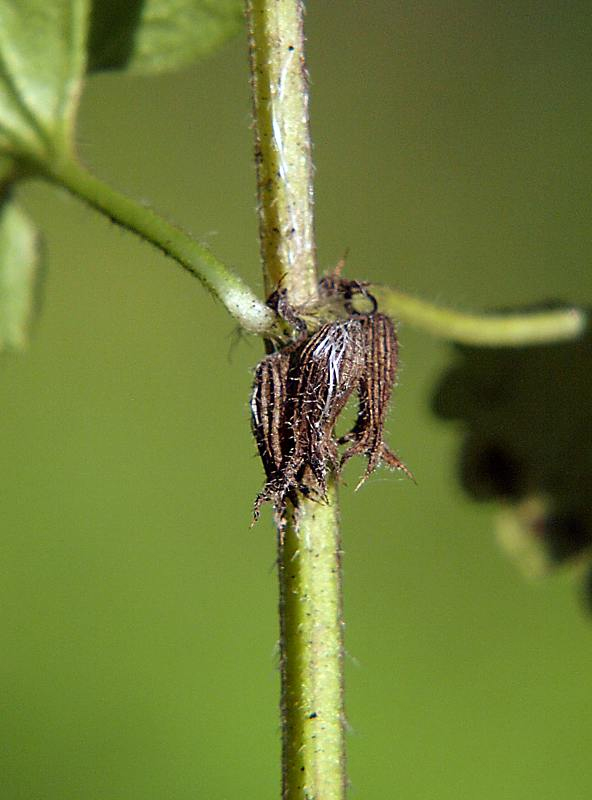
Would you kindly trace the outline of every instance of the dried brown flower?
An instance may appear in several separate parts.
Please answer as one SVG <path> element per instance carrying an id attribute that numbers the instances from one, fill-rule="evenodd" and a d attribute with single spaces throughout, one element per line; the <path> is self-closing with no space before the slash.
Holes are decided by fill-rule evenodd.
<path id="1" fill-rule="evenodd" d="M 337 417 L 358 385 L 362 364 L 362 327 L 359 320 L 351 320 L 326 324 L 310 337 L 264 359 L 257 367 L 251 401 L 253 431 L 267 476 L 267 483 L 255 502 L 255 517 L 263 502 L 270 501 L 278 508 L 282 509 L 288 496 L 294 499 L 295 491 L 325 497 L 328 469 L 338 469 L 339 461 L 333 431 Z"/>
<path id="2" fill-rule="evenodd" d="M 410 472 L 384 442 L 384 426 L 397 369 L 397 338 L 393 324 L 389 318 L 377 312 L 374 298 L 367 292 L 366 284 L 341 278 L 339 268 L 319 282 L 322 296 L 329 299 L 341 298 L 349 318 L 325 324 L 308 337 L 305 324 L 288 304 L 284 293 L 276 291 L 269 301 L 280 315 L 297 330 L 297 339 L 279 351 L 269 355 L 257 365 L 251 399 L 252 427 L 267 478 L 264 488 L 255 501 L 254 519 L 264 502 L 272 502 L 281 518 L 288 498 L 297 503 L 297 492 L 320 499 L 325 498 L 329 470 L 339 473 L 343 464 L 354 455 L 367 455 L 368 464 L 360 486 L 382 460 L 412 477 Z M 359 405 L 356 423 L 350 432 L 337 442 L 334 431 L 336 420 L 355 390 L 358 395 Z M 373 311 L 367 314 L 355 313 L 352 304 L 353 294 L 363 294 L 373 303 Z M 340 443 L 351 443 L 340 461 L 337 448 Z"/>
<path id="3" fill-rule="evenodd" d="M 286 390 L 287 376 L 290 361 L 288 353 L 280 352 L 268 356 L 261 361 L 256 368 L 253 389 L 251 397 L 251 420 L 253 432 L 266 475 L 270 478 L 274 477 L 280 470 L 284 456 Z"/>
<path id="4" fill-rule="evenodd" d="M 413 475 L 404 464 L 387 446 L 384 441 L 384 428 L 397 369 L 398 343 L 394 326 L 389 317 L 379 313 L 359 317 L 363 321 L 364 343 L 364 368 L 361 374 L 358 388 L 359 404 L 356 422 L 352 430 L 341 439 L 340 443 L 353 442 L 341 458 L 341 466 L 354 455 L 364 455 L 368 457 L 367 468 L 356 489 L 360 487 L 382 460 L 393 468 L 402 470 L 413 479 Z"/>
<path id="5" fill-rule="evenodd" d="M 318 493 L 325 495 L 328 468 L 338 468 L 337 443 L 332 436 L 337 418 L 357 386 L 362 368 L 362 326 L 358 320 L 351 320 L 326 324 L 295 350 L 292 359 L 292 367 L 288 376 L 291 426 L 295 445 L 296 462 L 294 466 L 296 473 L 307 463 L 317 483 Z"/>

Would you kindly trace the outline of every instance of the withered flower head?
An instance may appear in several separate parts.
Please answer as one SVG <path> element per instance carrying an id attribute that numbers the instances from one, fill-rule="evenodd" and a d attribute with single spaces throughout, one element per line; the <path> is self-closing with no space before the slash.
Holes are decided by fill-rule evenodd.
<path id="1" fill-rule="evenodd" d="M 253 431 L 267 476 L 267 483 L 255 502 L 255 517 L 263 502 L 270 501 L 279 509 L 283 508 L 287 496 L 294 500 L 296 489 L 306 495 L 313 494 L 321 498 L 325 496 L 328 469 L 338 469 L 337 445 L 333 435 L 336 419 L 357 386 L 362 365 L 362 327 L 359 320 L 354 319 L 325 325 L 311 336 L 263 359 L 257 367 L 251 401 Z"/>
<path id="2" fill-rule="evenodd" d="M 268 356 L 259 363 L 256 369 L 250 405 L 252 429 L 267 477 L 272 477 L 281 467 L 284 456 L 284 444 L 286 389 L 287 375 L 290 361 L 288 353 L 280 352 Z"/>
<path id="3" fill-rule="evenodd" d="M 341 439 L 340 443 L 353 442 L 341 458 L 341 466 L 354 455 L 364 455 L 368 457 L 367 468 L 356 489 L 360 487 L 382 460 L 393 468 L 403 470 L 410 478 L 414 477 L 404 464 L 384 443 L 384 427 L 389 408 L 389 404 L 396 376 L 398 349 L 398 344 L 394 326 L 389 317 L 379 313 L 374 313 L 361 318 L 363 322 L 364 342 L 364 368 L 361 374 L 358 387 L 359 404 L 357 418 L 353 429 Z"/>
<path id="4" fill-rule="evenodd" d="M 283 293 L 275 293 L 270 300 L 277 312 L 298 331 L 298 339 L 280 350 L 267 356 L 257 365 L 251 399 L 252 427 L 268 481 L 255 501 L 254 518 L 258 517 L 260 506 L 269 500 L 282 518 L 287 498 L 297 504 L 297 492 L 320 499 L 325 498 L 329 470 L 339 473 L 343 464 L 354 455 L 367 455 L 368 465 L 359 486 L 382 461 L 411 475 L 405 466 L 384 442 L 384 426 L 397 369 L 397 337 L 390 318 L 376 312 L 376 304 L 363 283 L 342 279 L 337 270 L 319 283 L 323 297 L 341 296 L 349 315 L 347 319 L 326 324 L 308 337 L 306 327 L 289 306 Z M 336 420 L 355 390 L 359 403 L 357 418 L 353 429 L 337 442 L 334 431 Z M 372 301 L 373 311 L 367 314 L 356 313 L 350 304 L 354 294 L 363 294 Z M 337 444 L 352 443 L 339 461 Z"/>

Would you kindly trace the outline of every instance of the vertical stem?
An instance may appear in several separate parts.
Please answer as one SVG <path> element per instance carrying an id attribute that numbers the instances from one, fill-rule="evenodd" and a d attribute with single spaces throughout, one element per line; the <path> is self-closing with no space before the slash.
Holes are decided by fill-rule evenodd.
<path id="1" fill-rule="evenodd" d="M 261 252 L 265 276 L 267 293 L 280 286 L 286 287 L 292 305 L 305 306 L 315 302 L 318 297 L 313 212 L 313 170 L 308 111 L 308 82 L 304 57 L 303 10 L 300 0 L 247 0 L 251 70 L 255 124 L 255 155 L 256 159 Z"/>
<path id="2" fill-rule="evenodd" d="M 340 547 L 336 487 L 330 483 L 327 504 L 300 497 L 296 508 L 289 508 L 287 523 L 278 534 L 282 740 L 282 800 L 344 800 L 346 783 L 345 766 L 343 691 L 343 655 Z M 290 303 L 298 308 L 316 304 L 318 296 L 313 217 L 313 173 L 308 115 L 308 84 L 304 58 L 303 7 L 301 0 L 246 0 L 254 109 L 261 250 L 267 292 L 282 285 L 287 291 Z"/>
<path id="3" fill-rule="evenodd" d="M 280 542 L 279 556 L 282 697 L 281 701 L 283 746 L 282 753 L 283 800 L 339 800 L 345 797 L 346 778 L 345 767 L 343 688 L 343 636 L 339 523 L 335 485 L 331 484 L 328 491 L 329 503 L 303 502 L 293 511 Z"/>

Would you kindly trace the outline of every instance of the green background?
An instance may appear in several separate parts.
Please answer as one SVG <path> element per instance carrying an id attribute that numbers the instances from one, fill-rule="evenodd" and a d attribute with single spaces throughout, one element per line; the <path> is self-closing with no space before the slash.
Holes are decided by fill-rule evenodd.
<path id="1" fill-rule="evenodd" d="M 270 512 L 250 531 L 251 503 L 263 480 L 247 422 L 250 375 L 262 349 L 257 339 L 239 339 L 223 309 L 177 266 L 57 190 L 31 184 L 20 195 L 45 232 L 48 264 L 43 309 L 26 356 L 3 356 L 0 377 L 0 580 L 1 630 L 0 796 L 9 800 L 118 800 L 270 798 L 280 795 L 275 548 Z M 588 3 L 522 2 L 309 3 L 307 19 L 316 169 L 318 250 L 321 269 L 330 268 L 349 246 L 348 275 L 388 283 L 436 301 L 472 309 L 528 303 L 552 297 L 585 304 L 592 300 L 590 212 L 590 55 L 592 35 Z M 492 532 L 496 505 L 468 501 L 456 479 L 460 426 L 435 420 L 429 409 L 431 390 L 451 356 L 448 346 L 406 327 L 401 329 L 402 368 L 389 428 L 390 442 L 417 476 L 417 485 L 383 470 L 353 495 L 362 462 L 349 464 L 342 493 L 346 616 L 348 745 L 352 798 L 588 798 L 592 789 L 591 620 L 577 602 L 578 583 L 566 573 L 535 584 L 526 582 L 497 547 Z M 260 286 L 246 46 L 240 38 L 192 70 L 156 79 L 103 75 L 90 81 L 83 97 L 78 138 L 81 155 L 94 172 L 205 240 L 252 285 Z"/>

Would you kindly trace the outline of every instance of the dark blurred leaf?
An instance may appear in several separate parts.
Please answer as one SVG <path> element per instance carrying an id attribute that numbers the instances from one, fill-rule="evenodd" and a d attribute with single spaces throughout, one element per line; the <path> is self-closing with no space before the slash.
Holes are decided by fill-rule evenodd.
<path id="1" fill-rule="evenodd" d="M 21 349 L 26 344 L 27 330 L 34 304 L 36 283 L 38 278 L 39 256 L 39 237 L 36 229 L 29 219 L 18 207 L 10 195 L 6 194 L 0 205 L 0 351 L 7 349 Z"/>
<path id="2" fill-rule="evenodd" d="M 43 157 L 49 152 L 62 151 L 69 146 L 85 62 L 85 38 L 87 22 L 87 0 L 0 0 L 0 150 L 22 154 L 28 153 Z"/>
<path id="3" fill-rule="evenodd" d="M 461 421 L 464 431 L 460 460 L 460 479 L 464 488 L 477 500 L 497 499 L 504 503 L 504 511 L 498 519 L 498 530 L 507 547 L 522 559 L 527 558 L 527 570 L 541 572 L 549 564 L 566 562 L 592 549 L 592 332 L 589 327 L 584 337 L 574 342 L 518 349 L 504 348 L 495 349 L 458 346 L 456 363 L 445 373 L 435 391 L 433 405 L 435 413 L 444 419 Z"/>
<path id="4" fill-rule="evenodd" d="M 14 161 L 11 157 L 0 154 L 0 192 L 2 191 L 2 187 L 6 186 L 16 174 L 16 166 Z"/>
<path id="5" fill-rule="evenodd" d="M 230 37 L 240 31 L 243 17 L 243 4 L 238 0 L 126 0 L 95 0 L 92 6 L 89 39 L 89 71 L 123 69 L 136 73 L 153 73 L 176 69 L 211 53 Z"/>

